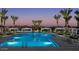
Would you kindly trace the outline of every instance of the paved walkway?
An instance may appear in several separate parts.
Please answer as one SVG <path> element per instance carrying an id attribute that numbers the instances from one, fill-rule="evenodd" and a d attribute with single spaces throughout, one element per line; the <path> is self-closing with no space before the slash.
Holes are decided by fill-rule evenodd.
<path id="1" fill-rule="evenodd" d="M 79 41 L 73 40 L 75 39 L 67 38 L 68 37 L 64 38 L 66 37 L 61 37 L 57 35 L 55 38 L 56 41 L 60 46 L 61 47 L 65 48 L 63 47 L 68 48 L 79 48 Z"/>

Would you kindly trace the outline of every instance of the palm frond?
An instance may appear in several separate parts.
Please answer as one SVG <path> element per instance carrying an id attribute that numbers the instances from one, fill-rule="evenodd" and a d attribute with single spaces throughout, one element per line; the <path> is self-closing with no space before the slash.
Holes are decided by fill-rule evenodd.
<path id="1" fill-rule="evenodd" d="M 58 19 L 62 16 L 60 15 L 55 15 L 54 18 L 56 19 Z"/>
<path id="2" fill-rule="evenodd" d="M 79 17 L 79 10 L 78 10 L 73 13 L 77 14 L 75 15 Z"/>
<path id="3" fill-rule="evenodd" d="M 2 9 L 1 13 L 3 17 L 8 11 L 7 9 Z"/>
<path id="4" fill-rule="evenodd" d="M 79 17 L 77 16 L 75 16 L 75 18 L 78 22 L 79 21 Z"/>

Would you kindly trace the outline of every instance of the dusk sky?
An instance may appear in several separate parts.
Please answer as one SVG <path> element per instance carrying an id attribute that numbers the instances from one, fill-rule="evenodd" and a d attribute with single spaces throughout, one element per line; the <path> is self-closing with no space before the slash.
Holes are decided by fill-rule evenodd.
<path id="1" fill-rule="evenodd" d="M 57 26 L 56 21 L 53 17 L 55 14 L 59 14 L 59 13 L 62 8 L 9 8 L 11 9 L 7 8 L 8 9 L 8 13 L 6 15 L 10 16 L 8 17 L 10 18 L 6 21 L 6 25 L 12 25 L 12 21 L 10 17 L 11 16 L 17 16 L 20 18 L 16 21 L 16 25 L 30 25 L 28 26 L 32 25 L 32 20 L 42 20 L 42 24 L 40 25 L 47 26 L 56 26 L 56 24 Z M 73 16 L 71 20 L 69 21 L 69 25 L 72 26 L 76 26 L 76 24 L 77 26 L 76 21 L 74 17 L 75 13 L 74 15 L 74 11 L 79 10 L 77 9 L 73 9 L 73 12 L 70 14 Z M 64 19 L 61 17 L 59 20 L 59 25 L 64 26 Z M 1 10 L 1 9 L 0 8 L 0 10 Z"/>

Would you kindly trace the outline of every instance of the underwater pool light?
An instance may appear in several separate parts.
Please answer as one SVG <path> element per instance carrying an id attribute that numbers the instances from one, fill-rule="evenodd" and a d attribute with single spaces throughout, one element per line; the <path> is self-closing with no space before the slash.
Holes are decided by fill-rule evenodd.
<path id="1" fill-rule="evenodd" d="M 7 44 L 17 44 L 19 42 L 7 42 Z"/>

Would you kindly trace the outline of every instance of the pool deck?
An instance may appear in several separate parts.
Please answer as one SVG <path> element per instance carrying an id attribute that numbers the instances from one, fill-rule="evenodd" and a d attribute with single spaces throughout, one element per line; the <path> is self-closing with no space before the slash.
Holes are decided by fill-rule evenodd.
<path id="1" fill-rule="evenodd" d="M 68 42 L 67 39 L 71 40 L 75 40 L 68 37 L 63 37 L 63 38 L 59 36 L 56 36 L 55 39 L 55 41 L 59 44 L 61 48 L 79 48 L 79 42 Z"/>

